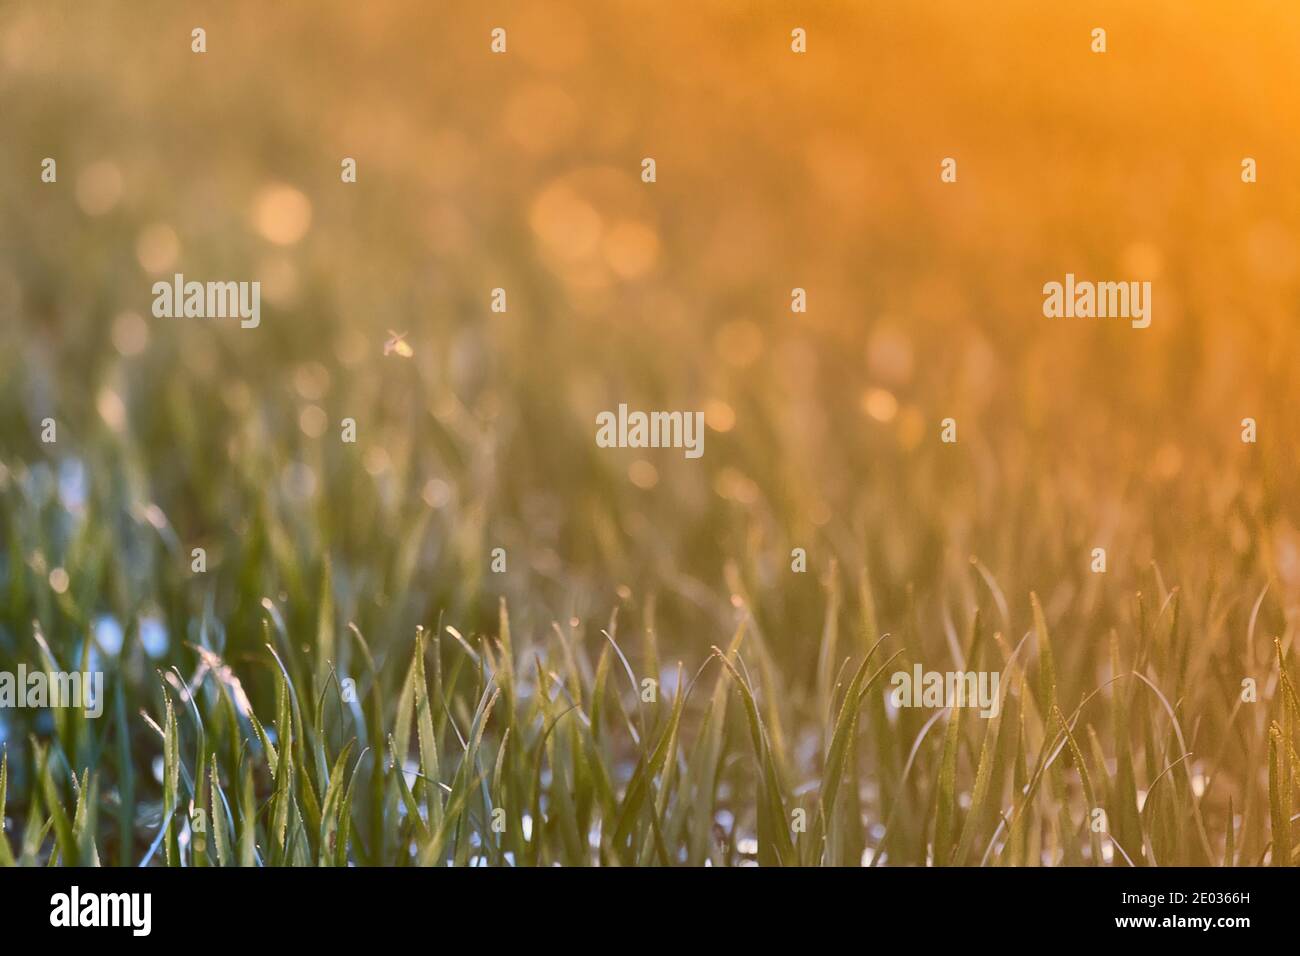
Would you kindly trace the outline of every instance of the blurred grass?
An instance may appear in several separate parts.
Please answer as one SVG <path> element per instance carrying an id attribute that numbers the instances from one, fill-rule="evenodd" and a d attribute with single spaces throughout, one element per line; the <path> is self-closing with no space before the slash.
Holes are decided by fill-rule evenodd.
<path id="1" fill-rule="evenodd" d="M 106 713 L 0 711 L 8 813 L 0 863 L 488 863 L 1254 864 L 1295 860 L 1295 621 L 1300 602 L 1295 365 L 1300 155 L 1286 128 L 1300 11 L 1271 4 L 1099 4 L 1085 14 L 1030 5 L 800 8 L 811 53 L 788 54 L 788 17 L 710 2 L 688 17 L 632 4 L 381 8 L 19 3 L 0 10 L 0 221 L 0 671 L 47 663 L 105 670 Z M 1001 669 L 1005 705 L 994 721 L 887 706 L 885 667 Z M 1065 273 L 1154 281 L 1153 327 L 1042 320 L 1040 285 Z M 150 285 L 170 273 L 264 282 L 261 328 L 152 318 Z M 706 409 L 704 458 L 595 447 L 594 416 L 624 400 L 634 407 Z M 410 360 L 382 354 L 389 328 L 408 333 Z M 488 29 L 509 27 L 510 54 L 488 54 Z M 1108 26 L 1111 53 L 1086 53 L 1095 23 Z M 938 183 L 939 158 L 959 157 L 959 183 Z M 1260 159 L 1260 183 L 1240 184 L 1243 155 Z M 808 315 L 788 312 L 794 286 L 809 289 Z M 338 182 L 341 157 L 358 158 L 358 183 Z M 957 446 L 936 440 L 945 416 L 959 421 Z M 1244 416 L 1260 421 L 1258 445 L 1238 441 Z M 192 26 L 208 29 L 208 54 L 189 53 Z M 658 158 L 659 182 L 638 181 L 642 156 Z M 810 574 L 789 571 L 793 547 L 808 549 Z M 1095 546 L 1108 548 L 1107 574 L 1087 572 Z M 43 157 L 58 158 L 59 182 L 39 182 Z M 338 441 L 342 418 L 357 420 L 358 444 Z M 494 287 L 508 289 L 508 313 L 488 310 Z M 191 548 L 207 549 L 208 572 L 191 574 Z M 488 570 L 494 547 L 507 549 L 508 573 Z M 45 417 L 57 419 L 58 443 L 39 442 Z M 1258 703 L 1241 702 L 1244 677 L 1259 682 Z"/>

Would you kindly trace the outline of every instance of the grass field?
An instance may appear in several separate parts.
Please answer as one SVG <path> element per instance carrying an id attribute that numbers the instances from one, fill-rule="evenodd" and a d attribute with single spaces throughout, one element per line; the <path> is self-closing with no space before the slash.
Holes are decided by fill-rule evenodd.
<path id="1" fill-rule="evenodd" d="M 0 865 L 1293 865 L 1300 860 L 1297 627 L 1300 616 L 1300 384 L 1295 376 L 1300 295 L 1300 148 L 1279 117 L 1295 115 L 1300 11 L 1278 4 L 1102 3 L 1083 13 L 1025 3 L 817 4 L 790 15 L 713 1 L 689 14 L 632 3 L 426 4 L 76 4 L 15 0 L 0 18 L 0 670 L 103 673 L 102 716 L 76 708 L 0 706 Z M 1154 322 L 1043 318 L 1042 285 L 1066 274 L 1153 282 Z M 704 411 L 704 454 L 597 446 L 596 415 L 617 406 Z M 261 324 L 152 315 L 153 282 L 185 277 L 262 282 Z M 915 668 L 999 674 L 999 710 L 893 704 L 891 679 Z M 790 52 L 790 27 L 808 28 L 808 54 Z M 1088 49 L 1096 22 L 1109 29 L 1109 53 Z M 490 29 L 505 24 L 509 52 L 490 52 Z M 1242 182 L 1242 157 L 1258 159 L 1258 182 Z M 192 27 L 206 27 L 207 53 L 191 52 Z"/>

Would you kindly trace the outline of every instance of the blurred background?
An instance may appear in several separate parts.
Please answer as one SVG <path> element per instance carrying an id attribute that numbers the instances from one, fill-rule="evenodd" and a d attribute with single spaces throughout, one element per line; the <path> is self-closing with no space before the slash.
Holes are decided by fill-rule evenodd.
<path id="1" fill-rule="evenodd" d="M 912 652 L 941 664 L 947 632 L 988 592 L 969 562 L 976 555 L 1006 601 L 996 625 L 1015 643 L 1029 625 L 1029 591 L 1037 591 L 1054 626 L 1061 680 L 1075 697 L 1104 677 L 1107 634 L 1133 620 L 1135 591 L 1181 587 L 1190 695 L 1231 693 L 1245 652 L 1263 662 L 1300 607 L 1296 350 L 1300 264 L 1296 62 L 1300 6 L 1270 2 L 1035 3 L 522 3 L 8 2 L 0 15 L 0 546 L 0 666 L 33 659 L 32 620 L 65 649 L 96 632 L 142 682 L 207 628 L 233 661 L 262 652 L 265 596 L 282 606 L 290 633 L 314 635 L 322 601 L 382 648 L 444 618 L 466 633 L 494 628 L 499 597 L 508 598 L 516 633 L 543 636 L 553 620 L 606 621 L 612 608 L 691 662 L 726 640 L 736 603 L 747 603 L 794 692 L 816 679 L 828 590 L 844 577 L 847 621 L 864 570 L 880 630 L 907 633 Z M 635 409 L 703 409 L 709 429 L 699 461 L 672 450 L 597 449 L 594 416 L 623 402 Z M 262 324 L 152 317 L 152 282 L 177 272 L 192 278 L 262 282 Z M 1151 280 L 1154 322 L 1043 318 L 1041 286 L 1070 272 L 1085 280 Z M 1257 650 L 1242 647 L 1248 619 L 1264 585 Z M 384 354 L 390 331 L 403 332 L 413 355 Z M 1092 547 L 1108 549 L 1109 573 L 1088 574 Z M 190 576 L 192 547 L 208 550 L 207 576 Z M 508 574 L 488 571 L 492 548 L 507 549 Z M 508 53 L 492 55 L 489 31 L 507 29 Z M 938 441 L 943 418 L 958 421 L 957 445 Z M 792 28 L 807 29 L 807 55 L 790 52 Z M 809 574 L 790 572 L 794 547 L 807 549 Z M 792 288 L 807 289 L 807 314 L 790 313 Z M 942 158 L 958 160 L 958 182 L 940 183 Z M 1090 30 L 1105 27 L 1109 52 L 1092 54 Z M 357 183 L 339 182 L 342 158 L 356 158 Z M 40 443 L 43 418 L 57 419 L 57 444 Z M 1258 184 L 1241 182 L 1243 157 L 1258 161 Z M 1239 440 L 1246 416 L 1258 420 L 1258 444 Z M 43 158 L 57 159 L 58 183 L 40 182 Z M 357 444 L 339 441 L 343 417 L 356 419 Z M 640 181 L 642 158 L 657 160 L 657 183 Z M 208 52 L 192 54 L 190 30 L 202 26 Z M 489 310 L 495 287 L 508 292 L 507 313 Z"/>

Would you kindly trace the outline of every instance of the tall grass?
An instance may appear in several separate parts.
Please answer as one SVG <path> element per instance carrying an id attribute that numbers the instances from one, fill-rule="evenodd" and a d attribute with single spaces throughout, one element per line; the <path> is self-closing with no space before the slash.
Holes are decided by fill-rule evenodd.
<path id="1" fill-rule="evenodd" d="M 1217 709 L 1194 711 L 1216 695 L 1188 695 L 1189 660 L 1181 592 L 1170 589 L 1152 605 L 1137 597 L 1133 629 L 1115 629 L 1103 678 L 1077 692 L 1061 687 L 1044 610 L 1032 596 L 1032 629 L 1013 643 L 976 609 L 954 651 L 953 669 L 993 669 L 1004 675 L 1001 712 L 987 721 L 960 707 L 917 711 L 888 704 L 888 675 L 913 660 L 905 636 L 872 636 L 870 600 L 857 610 L 852 642 L 837 654 L 834 619 L 822 631 L 835 676 L 804 698 L 783 678 L 756 618 L 738 595 L 733 635 L 696 660 L 662 666 L 652 619 L 631 635 L 621 632 L 619 611 L 594 629 L 575 618 L 528 639 L 513 628 L 504 598 L 491 631 L 466 637 L 450 624 L 389 641 L 377 657 L 357 626 L 336 630 L 328 598 L 316 627 L 295 638 L 281 602 L 262 602 L 262 646 L 239 651 L 207 611 L 199 615 L 194 642 L 169 655 L 186 666 L 153 667 L 139 648 L 109 653 L 92 639 L 58 653 L 35 631 L 47 667 L 72 670 L 77 652 L 108 672 L 108 712 L 96 721 L 73 709 L 45 712 L 28 741 L 9 739 L 0 769 L 0 793 L 12 832 L 0 850 L 5 864 L 302 865 L 819 865 L 1245 865 L 1293 863 L 1296 695 L 1281 641 L 1257 662 L 1261 699 L 1246 704 L 1230 685 Z M 1241 643 L 1245 649 L 1265 643 L 1251 631 Z M 827 607 L 840 605 L 832 575 Z"/>
<path id="2" fill-rule="evenodd" d="M 786 14 L 706 4 L 688 14 L 603 4 L 396 6 L 231 3 L 204 13 L 210 52 L 190 53 L 191 12 L 163 2 L 78 8 L 21 0 L 0 8 L 0 482 L 0 668 L 103 671 L 105 711 L 0 709 L 0 863 L 147 865 L 413 864 L 1278 865 L 1296 862 L 1296 624 L 1300 607 L 1300 383 L 1294 374 L 1300 198 L 1282 173 L 1300 160 L 1278 117 L 1293 113 L 1296 9 L 1224 10 L 1208 2 L 1108 10 L 1113 56 L 1088 53 L 1088 23 L 1028 1 L 809 9 L 810 53 L 792 55 Z M 1153 325 L 1045 321 L 1039 290 L 1065 273 L 1154 281 Z M 261 327 L 150 316 L 151 283 L 174 274 L 265 282 Z M 705 454 L 596 447 L 595 414 L 618 406 L 705 410 Z M 1000 672 L 1001 711 L 892 706 L 890 676 L 913 668 Z M 487 52 L 497 16 L 509 18 L 510 56 Z M 389 329 L 404 332 L 412 354 L 384 354 Z M 1239 181 L 1242 155 L 1260 158 L 1259 183 Z M 959 182 L 939 183 L 938 161 L 958 156 Z M 341 157 L 358 159 L 358 182 L 339 181 Z M 658 158 L 659 182 L 639 181 L 645 155 Z M 39 181 L 44 156 L 58 157 L 58 182 Z M 793 287 L 808 290 L 808 313 L 789 311 Z M 306 208 L 301 237 L 281 227 Z"/>

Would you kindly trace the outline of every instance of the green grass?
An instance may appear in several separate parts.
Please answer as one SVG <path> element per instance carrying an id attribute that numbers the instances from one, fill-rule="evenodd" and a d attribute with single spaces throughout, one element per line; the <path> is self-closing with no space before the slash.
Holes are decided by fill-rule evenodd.
<path id="1" fill-rule="evenodd" d="M 808 10 L 809 55 L 793 57 L 785 15 L 714 5 L 686 14 L 605 4 L 515 5 L 508 58 L 492 57 L 484 43 L 500 12 L 475 5 L 275 5 L 235 2 L 204 12 L 210 53 L 190 53 L 191 11 L 161 2 L 80 8 L 21 0 L 0 6 L 0 575 L 0 672 L 46 667 L 104 671 L 104 714 L 0 708 L 0 864 L 207 865 L 1254 865 L 1296 863 L 1300 454 L 1296 255 L 1300 197 L 1279 171 L 1300 167 L 1286 127 L 1298 21 L 1290 12 L 1134 5 L 1108 13 L 1116 50 L 1103 59 L 1032 0 L 989 10 L 962 2 Z M 1153 326 L 1044 320 L 1040 287 L 1065 274 L 1156 280 Z M 170 274 L 265 283 L 261 326 L 151 317 L 151 283 Z M 707 411 L 704 457 L 595 446 L 595 415 L 618 406 Z M 890 674 L 915 666 L 1000 672 L 1001 713 L 889 706 Z M 309 228 L 288 245 L 258 217 L 261 202 L 290 188 L 311 211 Z M 389 328 L 406 333 L 412 356 L 383 354 Z M 961 181 L 941 185 L 936 164 L 959 153 Z M 1259 183 L 1240 182 L 1241 156 L 1261 156 Z M 660 181 L 641 183 L 640 159 L 653 150 Z M 339 159 L 355 155 L 359 181 L 341 183 Z M 58 182 L 39 181 L 44 156 L 58 157 Z M 794 286 L 808 289 L 808 313 L 789 311 Z M 490 311 L 494 287 L 508 289 L 509 312 Z M 1258 443 L 1240 440 L 1244 416 L 1258 420 Z M 1107 572 L 1089 569 L 1094 547 L 1107 548 Z M 357 444 L 340 441 L 342 419 L 356 420 Z"/>
<path id="2" fill-rule="evenodd" d="M 1063 698 L 1053 665 L 1052 638 L 1035 596 L 1032 631 L 1015 647 L 977 611 L 956 649 L 967 667 L 1000 670 L 1005 701 L 1000 714 L 984 721 L 968 709 L 886 712 L 887 675 L 910 664 L 905 640 L 871 631 L 869 601 L 860 610 L 849 646 L 822 648 L 835 673 L 806 703 L 815 718 L 801 720 L 755 620 L 737 598 L 735 634 L 705 657 L 661 670 L 653 623 L 628 636 L 615 612 L 596 635 L 575 619 L 527 641 L 513 629 L 504 598 L 491 632 L 466 638 L 450 625 L 389 642 L 377 658 L 360 628 L 335 628 L 332 600 L 322 600 L 318 624 L 296 641 L 277 602 L 263 602 L 262 646 L 227 662 L 214 620 L 200 616 L 194 645 L 169 655 L 186 664 L 131 679 L 134 653 L 99 654 L 108 673 L 109 707 L 97 721 L 74 709 L 51 711 L 52 729 L 8 744 L 0 773 L 0 811 L 11 815 L 0 864 L 293 865 L 736 865 L 978 864 L 1245 865 L 1293 862 L 1296 696 L 1279 644 L 1262 674 L 1263 700 L 1231 706 L 1221 748 L 1242 757 L 1266 788 L 1215 772 L 1223 753 L 1197 753 L 1193 745 L 1210 734 L 1172 689 L 1188 656 L 1177 591 L 1169 591 L 1149 614 L 1138 597 L 1139 633 L 1113 636 L 1111 676 L 1085 693 Z M 829 616 L 821 640 L 834 645 L 838 628 Z M 672 674 L 671 687 L 642 683 L 656 674 Z M 1094 807 L 1106 812 L 1105 829 L 1091 827 Z M 833 576 L 827 607 L 841 604 Z"/>

